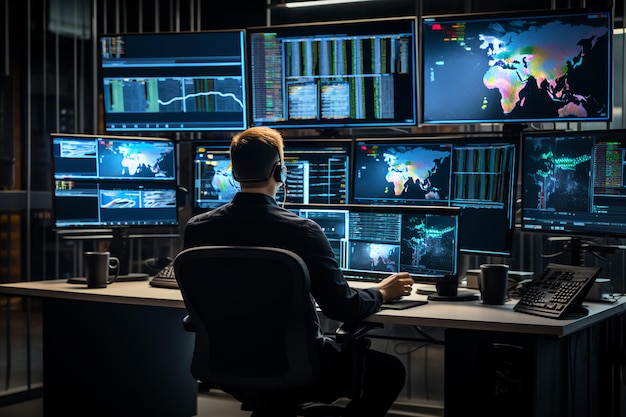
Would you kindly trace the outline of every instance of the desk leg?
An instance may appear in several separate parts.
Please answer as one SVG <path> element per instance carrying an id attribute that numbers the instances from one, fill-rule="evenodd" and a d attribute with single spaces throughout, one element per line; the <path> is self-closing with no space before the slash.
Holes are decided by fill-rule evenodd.
<path id="1" fill-rule="evenodd" d="M 193 345 L 193 335 L 184 331 L 182 324 L 184 309 L 56 299 L 43 299 L 44 416 L 134 416 L 190 417 L 197 414 L 197 383 L 190 373 L 190 364 Z"/>

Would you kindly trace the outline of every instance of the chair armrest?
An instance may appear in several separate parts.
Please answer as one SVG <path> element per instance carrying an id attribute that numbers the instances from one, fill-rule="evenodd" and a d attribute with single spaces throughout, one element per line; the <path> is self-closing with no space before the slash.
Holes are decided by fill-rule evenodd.
<path id="1" fill-rule="evenodd" d="M 349 398 L 356 399 L 362 396 L 365 351 L 370 347 L 371 340 L 364 336 L 371 330 L 384 327 L 383 323 L 361 322 L 355 322 L 353 323 L 344 323 L 339 326 L 335 332 L 334 338 L 342 347 L 342 349 L 350 349 L 352 356 L 352 383 Z"/>
<path id="2" fill-rule="evenodd" d="M 379 328 L 383 328 L 383 323 L 365 322 L 356 322 L 354 323 L 345 323 L 341 324 L 335 332 L 335 338 L 338 342 L 343 343 L 347 343 L 362 338 L 365 334 L 374 329 Z"/>
<path id="3" fill-rule="evenodd" d="M 187 315 L 182 319 L 183 327 L 184 329 L 189 332 L 195 332 L 196 330 L 195 325 L 189 315 Z"/>

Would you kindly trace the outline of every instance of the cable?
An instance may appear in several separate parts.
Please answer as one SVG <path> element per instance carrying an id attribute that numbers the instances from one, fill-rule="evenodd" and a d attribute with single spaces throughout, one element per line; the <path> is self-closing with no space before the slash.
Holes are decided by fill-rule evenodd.
<path id="1" fill-rule="evenodd" d="M 412 326 L 418 333 L 424 337 L 429 341 L 436 344 L 445 344 L 444 340 L 439 340 L 435 338 L 434 338 L 425 332 L 421 327 L 422 326 L 415 325 L 413 326 Z"/>
<path id="2" fill-rule="evenodd" d="M 564 251 L 560 251 L 562 252 L 558 252 L 550 254 L 541 254 L 540 256 L 543 258 L 550 258 L 557 257 L 564 254 Z"/>

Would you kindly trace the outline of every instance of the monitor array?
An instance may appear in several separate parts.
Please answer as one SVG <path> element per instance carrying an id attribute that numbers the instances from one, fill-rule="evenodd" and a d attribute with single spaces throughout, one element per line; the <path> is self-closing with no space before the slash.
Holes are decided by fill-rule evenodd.
<path id="1" fill-rule="evenodd" d="M 433 16 L 412 16 L 190 32 L 100 34 L 99 73 L 105 131 L 110 132 L 194 132 L 239 130 L 258 125 L 289 129 L 306 129 L 415 126 L 421 124 L 516 123 L 563 121 L 609 121 L 611 117 L 612 59 L 611 47 L 612 11 L 587 9 Z"/>
<path id="2" fill-rule="evenodd" d="M 334 128 L 410 127 L 421 124 L 520 123 L 555 121 L 609 121 L 611 117 L 611 44 L 612 16 L 610 10 L 587 9 L 434 16 L 412 16 L 190 32 L 100 34 L 99 73 L 106 134 L 136 132 L 169 136 L 186 132 L 230 132 L 261 125 L 283 129 L 317 129 L 334 133 L 315 143 L 307 138 L 287 140 L 284 164 L 287 168 L 287 186 L 280 189 L 276 199 L 283 204 L 328 205 L 401 206 L 460 209 L 459 250 L 466 253 L 509 256 L 512 252 L 519 148 L 522 134 L 453 137 L 357 137 L 339 140 Z M 232 177 L 227 144 L 216 140 L 193 140 L 192 209 L 196 213 L 225 205 L 240 188 Z M 105 203 L 111 187 L 127 182 L 125 178 L 98 178 L 102 201 L 82 213 L 95 213 L 79 224 L 119 225 L 122 221 L 109 215 L 107 204 L 121 208 L 124 201 L 159 191 L 169 197 L 158 201 L 175 201 L 174 181 L 153 181 L 138 187 L 139 181 L 129 181 L 131 189 Z M 533 201 L 524 190 L 524 230 L 549 230 L 555 212 L 549 204 L 557 204 L 549 184 L 542 189 L 545 206 L 528 207 Z M 75 220 L 64 220 L 62 215 L 78 208 L 73 178 L 55 174 L 56 226 L 72 226 Z M 585 224 L 603 224 L 590 218 L 616 211 L 613 197 L 620 192 L 614 187 L 605 193 L 594 194 L 592 206 L 576 213 L 589 212 Z M 142 214 L 128 223 L 176 224 L 169 218 L 144 218 Z M 552 155 L 553 172 L 565 172 L 560 156 Z M 88 194 L 93 194 L 84 178 L 78 182 Z M 525 155 L 522 176 L 530 166 Z M 593 191 L 601 189 L 596 175 Z M 593 151 L 593 161 L 599 161 L 599 152 Z M 56 162 L 60 168 L 65 160 L 59 157 Z M 563 230 L 577 232 L 576 225 Z"/>
<path id="3" fill-rule="evenodd" d="M 512 252 L 519 135 L 485 135 L 474 136 L 449 136 L 401 138 L 375 138 L 348 140 L 321 140 L 287 139 L 285 146 L 286 184 L 278 190 L 276 200 L 283 204 L 351 204 L 389 206 L 457 207 L 462 209 L 461 223 L 463 232 L 460 236 L 459 249 L 465 253 L 508 255 Z M 227 143 L 204 142 L 194 144 L 192 202 L 194 213 L 213 209 L 231 201 L 239 186 L 232 176 Z"/>

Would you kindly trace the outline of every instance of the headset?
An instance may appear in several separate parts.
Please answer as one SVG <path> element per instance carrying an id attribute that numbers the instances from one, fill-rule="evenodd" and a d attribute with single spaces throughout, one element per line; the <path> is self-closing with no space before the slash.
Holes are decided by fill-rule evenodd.
<path id="1" fill-rule="evenodd" d="M 280 183 L 285 184 L 287 179 L 287 169 L 285 165 L 283 164 L 279 153 L 279 159 L 276 163 L 276 165 L 273 171 L 273 175 L 275 180 Z"/>

